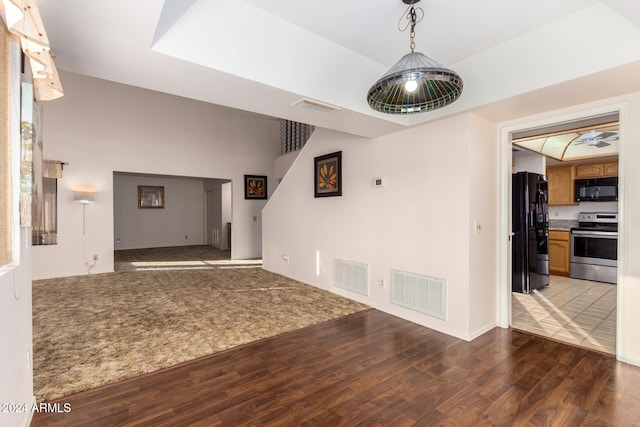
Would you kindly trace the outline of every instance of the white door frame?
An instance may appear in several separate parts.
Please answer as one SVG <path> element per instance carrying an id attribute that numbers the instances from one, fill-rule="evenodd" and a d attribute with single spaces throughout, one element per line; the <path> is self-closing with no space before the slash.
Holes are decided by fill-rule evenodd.
<path id="1" fill-rule="evenodd" d="M 619 116 L 619 199 L 618 203 L 619 223 L 617 289 L 617 306 L 616 355 L 619 360 L 625 360 L 627 352 L 626 337 L 629 332 L 627 324 L 627 308 L 625 304 L 628 284 L 625 279 L 627 275 L 627 250 L 628 244 L 627 240 L 628 208 L 626 200 L 628 200 L 628 103 L 618 103 L 561 115 L 552 115 L 538 120 L 526 121 L 500 128 L 501 148 L 501 172 L 500 177 L 501 195 L 500 200 L 499 253 L 500 261 L 499 265 L 498 314 L 497 322 L 500 327 L 507 328 L 511 326 L 511 241 L 510 237 L 512 232 L 511 215 L 511 202 L 512 148 L 510 135 L 514 132 L 534 128 L 541 127 L 617 112 Z"/>

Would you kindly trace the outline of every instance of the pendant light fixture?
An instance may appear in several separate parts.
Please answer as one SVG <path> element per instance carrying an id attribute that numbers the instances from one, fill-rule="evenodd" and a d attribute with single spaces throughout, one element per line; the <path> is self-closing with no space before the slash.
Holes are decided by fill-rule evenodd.
<path id="1" fill-rule="evenodd" d="M 368 104 L 374 110 L 390 114 L 410 114 L 436 110 L 452 103 L 458 99 L 462 92 L 463 82 L 458 74 L 419 52 L 414 52 L 415 46 L 415 25 L 425 16 L 422 8 L 414 8 L 414 4 L 421 0 L 401 0 L 410 6 L 400 19 L 398 26 L 399 30 L 403 31 L 410 27 L 410 46 L 411 52 L 404 56 L 370 88 L 367 97 Z M 405 17 L 409 22 L 403 29 L 400 23 Z"/>

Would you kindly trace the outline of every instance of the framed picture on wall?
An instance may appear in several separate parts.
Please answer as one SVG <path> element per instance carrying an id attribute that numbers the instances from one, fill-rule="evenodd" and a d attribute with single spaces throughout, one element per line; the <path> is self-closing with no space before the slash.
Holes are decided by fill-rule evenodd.
<path id="1" fill-rule="evenodd" d="M 245 199 L 267 199 L 267 176 L 251 175 L 245 175 L 244 178 Z"/>
<path id="2" fill-rule="evenodd" d="M 138 208 L 164 209 L 165 205 L 164 190 L 164 186 L 146 186 L 138 185 Z"/>
<path id="3" fill-rule="evenodd" d="M 341 159 L 341 151 L 332 153 L 314 158 L 314 194 L 315 198 L 322 197 L 342 196 L 342 182 Z"/>

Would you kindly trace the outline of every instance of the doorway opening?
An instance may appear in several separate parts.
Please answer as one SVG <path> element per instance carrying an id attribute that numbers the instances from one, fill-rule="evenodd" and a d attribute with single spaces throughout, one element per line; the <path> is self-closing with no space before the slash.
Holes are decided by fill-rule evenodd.
<path id="1" fill-rule="evenodd" d="M 232 184 L 230 180 L 210 179 L 205 179 L 204 183 L 205 199 L 205 244 L 217 249 L 227 250 L 231 251 L 231 246 L 232 196 Z"/>
<path id="2" fill-rule="evenodd" d="M 550 170 L 564 168 L 571 171 L 565 181 L 560 184 L 549 181 L 550 193 L 552 185 L 571 186 L 566 190 L 567 198 L 549 204 L 549 226 L 552 239 L 549 243 L 550 280 L 549 286 L 529 294 L 511 292 L 511 278 L 512 248 L 511 238 L 504 249 L 502 278 L 507 285 L 502 288 L 501 313 L 508 326 L 587 348 L 615 354 L 617 346 L 617 303 L 620 284 L 616 276 L 615 283 L 571 277 L 571 229 L 578 226 L 578 214 L 587 211 L 619 212 L 619 201 L 576 202 L 574 180 L 581 178 L 576 176 L 576 168 L 580 167 L 582 171 L 593 164 L 616 163 L 615 176 L 618 177 L 618 159 L 624 150 L 619 150 L 619 143 L 624 148 L 624 142 L 618 135 L 624 126 L 621 113 L 622 107 L 610 108 L 588 114 L 576 115 L 566 119 L 551 119 L 531 125 L 523 125 L 503 130 L 503 141 L 507 141 L 504 153 L 508 160 L 503 177 L 503 216 L 506 220 L 503 229 L 511 237 L 512 202 L 510 181 L 512 172 L 527 171 L 548 175 Z M 611 169 L 604 174 L 614 175 Z"/>
<path id="3" fill-rule="evenodd" d="M 114 247 L 115 251 L 192 246 L 210 246 L 215 249 L 231 252 L 230 231 L 232 203 L 232 184 L 230 179 L 221 179 L 122 172 L 113 172 L 114 222 Z M 154 189 L 162 200 L 155 204 L 146 204 L 141 201 L 141 189 Z"/>

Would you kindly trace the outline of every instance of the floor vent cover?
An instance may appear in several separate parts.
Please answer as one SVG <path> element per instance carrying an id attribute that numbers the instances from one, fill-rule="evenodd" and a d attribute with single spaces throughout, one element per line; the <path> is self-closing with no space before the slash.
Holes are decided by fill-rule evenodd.
<path id="1" fill-rule="evenodd" d="M 367 296 L 368 296 L 368 265 L 345 260 L 335 259 L 334 266 L 334 285 L 337 287 Z"/>
<path id="2" fill-rule="evenodd" d="M 446 320 L 446 280 L 438 278 L 395 270 L 391 271 L 391 293 L 392 303 L 435 317 L 441 319 Z"/>

